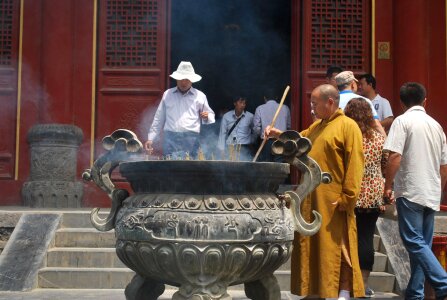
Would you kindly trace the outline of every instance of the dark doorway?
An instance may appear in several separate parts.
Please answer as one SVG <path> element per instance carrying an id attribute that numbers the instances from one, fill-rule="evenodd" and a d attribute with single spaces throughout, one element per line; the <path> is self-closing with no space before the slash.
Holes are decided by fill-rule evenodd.
<path id="1" fill-rule="evenodd" d="M 280 98 L 286 85 L 290 85 L 291 69 L 290 61 L 291 9 L 291 0 L 264 1 L 248 0 L 172 0 L 171 31 L 171 72 L 176 69 L 181 60 L 191 61 L 197 73 L 204 78 L 193 86 L 205 92 L 211 105 L 217 116 L 222 109 L 233 109 L 232 99 L 236 96 L 244 96 L 248 99 L 247 110 L 253 113 L 256 107 L 264 102 L 264 96 L 268 91 L 273 92 Z"/>

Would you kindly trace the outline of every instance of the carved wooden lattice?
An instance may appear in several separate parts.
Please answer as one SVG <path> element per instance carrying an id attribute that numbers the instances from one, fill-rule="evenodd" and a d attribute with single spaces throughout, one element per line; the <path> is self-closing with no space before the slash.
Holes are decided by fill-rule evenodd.
<path id="1" fill-rule="evenodd" d="M 355 71 L 364 69 L 364 47 L 370 46 L 365 44 L 364 35 L 368 34 L 365 30 L 365 23 L 370 19 L 365 17 L 365 1 L 359 0 L 313 0 L 311 8 L 312 14 L 311 37 L 311 69 L 316 70 L 324 70 L 330 65 L 335 64 L 343 66 L 346 69 Z"/>
<path id="2" fill-rule="evenodd" d="M 151 67 L 156 66 L 157 61 L 157 24 L 159 16 L 158 1 L 136 0 L 108 0 L 106 6 L 106 65 L 109 67 Z"/>
<path id="3" fill-rule="evenodd" d="M 0 66 L 10 66 L 12 62 L 12 50 L 13 52 L 12 46 L 13 34 L 12 36 L 13 28 L 13 15 L 14 11 L 13 6 L 13 0 L 2 0 L 0 3 Z"/>

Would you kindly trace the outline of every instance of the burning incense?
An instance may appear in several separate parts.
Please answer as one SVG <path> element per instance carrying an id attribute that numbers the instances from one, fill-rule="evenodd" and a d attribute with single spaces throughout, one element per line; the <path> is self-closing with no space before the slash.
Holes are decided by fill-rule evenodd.
<path id="1" fill-rule="evenodd" d="M 204 161 L 205 159 L 206 161 L 205 156 L 201 148 L 199 146 L 198 155 L 198 160 L 200 161 Z"/>

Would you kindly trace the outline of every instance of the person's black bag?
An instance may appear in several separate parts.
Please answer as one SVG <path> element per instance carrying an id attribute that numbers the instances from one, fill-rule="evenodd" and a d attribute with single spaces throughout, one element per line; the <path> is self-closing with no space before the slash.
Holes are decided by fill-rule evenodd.
<path id="1" fill-rule="evenodd" d="M 241 117 L 237 119 L 230 129 L 228 133 L 228 137 L 230 136 L 232 132 L 240 121 L 244 115 L 241 116 Z"/>

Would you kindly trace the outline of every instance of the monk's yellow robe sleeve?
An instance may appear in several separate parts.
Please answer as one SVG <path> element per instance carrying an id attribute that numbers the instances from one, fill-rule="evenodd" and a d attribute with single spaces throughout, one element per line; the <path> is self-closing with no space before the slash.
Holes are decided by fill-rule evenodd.
<path id="1" fill-rule="evenodd" d="M 337 199 L 338 205 L 346 210 L 351 211 L 354 209 L 360 192 L 364 169 L 364 163 L 363 140 L 361 132 L 356 123 L 350 120 L 344 124 L 342 133 L 344 136 L 345 151 L 344 164 L 344 177 L 342 183 L 342 192 L 339 199 Z"/>

